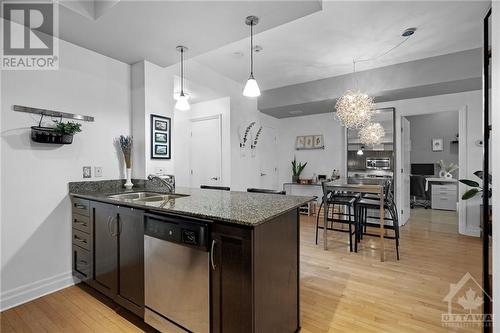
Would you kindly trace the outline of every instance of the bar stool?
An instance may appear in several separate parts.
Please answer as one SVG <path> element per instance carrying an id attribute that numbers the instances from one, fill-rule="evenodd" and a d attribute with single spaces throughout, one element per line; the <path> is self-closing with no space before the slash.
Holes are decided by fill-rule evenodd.
<path id="1" fill-rule="evenodd" d="M 356 203 L 360 198 L 359 193 L 342 192 L 336 191 L 334 192 L 326 193 L 327 203 L 325 207 L 327 219 L 327 230 L 329 230 L 349 233 L 349 243 L 350 251 L 353 252 L 353 247 L 352 236 L 355 235 L 354 250 L 357 253 L 358 233 L 358 220 L 355 207 Z M 324 229 L 324 227 L 319 225 L 319 212 L 316 221 L 316 232 L 315 243 L 318 244 L 318 229 Z M 348 230 L 336 228 L 334 227 L 334 223 L 347 224 L 349 228 Z M 345 211 L 335 213 L 335 206 L 339 206 Z M 332 217 L 329 217 L 330 206 L 332 210 Z M 328 222 L 330 222 L 332 226 L 328 227 Z M 320 206 L 320 211 L 323 204 L 323 200 Z M 337 214 L 338 218 L 333 217 Z M 341 217 L 346 217 L 346 219 L 342 219 Z"/>
<path id="2" fill-rule="evenodd" d="M 373 216 L 368 216 L 368 209 L 380 210 L 380 199 L 362 198 L 356 202 L 356 206 L 357 214 L 359 222 L 359 226 L 357 240 L 361 239 L 365 235 L 369 236 L 380 237 L 380 234 L 372 233 L 367 232 L 367 227 L 380 227 L 380 222 L 379 217 Z M 388 235 L 384 235 L 384 238 L 389 239 L 394 239 L 396 248 L 397 260 L 399 260 L 399 243 L 400 233 L 397 209 L 394 199 L 392 187 L 392 181 L 388 181 L 384 187 L 384 210 L 389 212 L 390 217 L 384 217 L 384 222 L 391 222 L 391 224 L 385 224 L 383 228 L 394 231 L 394 236 Z M 378 222 L 368 222 L 368 218 L 373 219 Z"/>

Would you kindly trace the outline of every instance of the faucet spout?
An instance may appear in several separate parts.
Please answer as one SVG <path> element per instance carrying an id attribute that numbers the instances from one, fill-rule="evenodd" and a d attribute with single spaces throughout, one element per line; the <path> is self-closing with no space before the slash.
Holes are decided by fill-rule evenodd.
<path id="1" fill-rule="evenodd" d="M 148 175 L 147 179 L 151 181 L 153 180 L 157 180 L 161 182 L 165 187 L 167 187 L 170 192 L 174 192 L 175 190 L 175 178 L 173 175 L 169 175 L 162 177 L 155 175 L 151 174 L 149 175 Z"/>

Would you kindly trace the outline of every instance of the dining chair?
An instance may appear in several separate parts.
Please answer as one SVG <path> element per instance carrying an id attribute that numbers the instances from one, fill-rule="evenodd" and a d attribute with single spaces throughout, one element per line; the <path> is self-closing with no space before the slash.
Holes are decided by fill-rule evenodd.
<path id="1" fill-rule="evenodd" d="M 226 191 L 230 191 L 230 187 L 220 186 L 205 185 L 201 185 L 200 188 L 203 189 L 220 190 Z"/>

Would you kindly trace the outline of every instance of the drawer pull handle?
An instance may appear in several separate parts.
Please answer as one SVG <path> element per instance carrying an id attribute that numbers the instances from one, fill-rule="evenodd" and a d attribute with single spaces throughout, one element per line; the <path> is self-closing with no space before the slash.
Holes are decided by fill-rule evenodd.
<path id="1" fill-rule="evenodd" d="M 87 240 L 79 237 L 80 236 L 74 235 L 74 239 L 76 239 L 78 241 L 85 243 L 87 243 Z"/>
<path id="2" fill-rule="evenodd" d="M 80 209 L 84 209 L 88 208 L 84 205 L 75 203 L 74 206 L 75 208 Z"/>
<path id="3" fill-rule="evenodd" d="M 76 219 L 74 219 L 74 223 L 77 224 L 85 226 L 87 226 L 87 223 L 85 222 L 80 221 Z"/>
<path id="4" fill-rule="evenodd" d="M 213 240 L 212 241 L 210 255 L 210 262 L 213 270 L 216 270 L 216 266 L 214 260 L 214 253 L 215 249 L 214 248 L 216 243 L 215 239 Z"/>

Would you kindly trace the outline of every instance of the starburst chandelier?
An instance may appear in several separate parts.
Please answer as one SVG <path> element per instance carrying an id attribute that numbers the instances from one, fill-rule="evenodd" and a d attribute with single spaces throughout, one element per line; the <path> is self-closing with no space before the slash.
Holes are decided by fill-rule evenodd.
<path id="1" fill-rule="evenodd" d="M 339 98 L 335 106 L 337 118 L 341 121 L 344 126 L 351 129 L 358 129 L 363 127 L 369 123 L 374 112 L 375 106 L 373 99 L 367 95 L 358 90 L 347 90 L 343 96 Z"/>
<path id="2" fill-rule="evenodd" d="M 383 127 L 380 123 L 371 123 L 359 130 L 359 138 L 361 143 L 367 145 L 373 145 L 381 143 L 381 142 L 385 135 L 385 131 Z"/>

